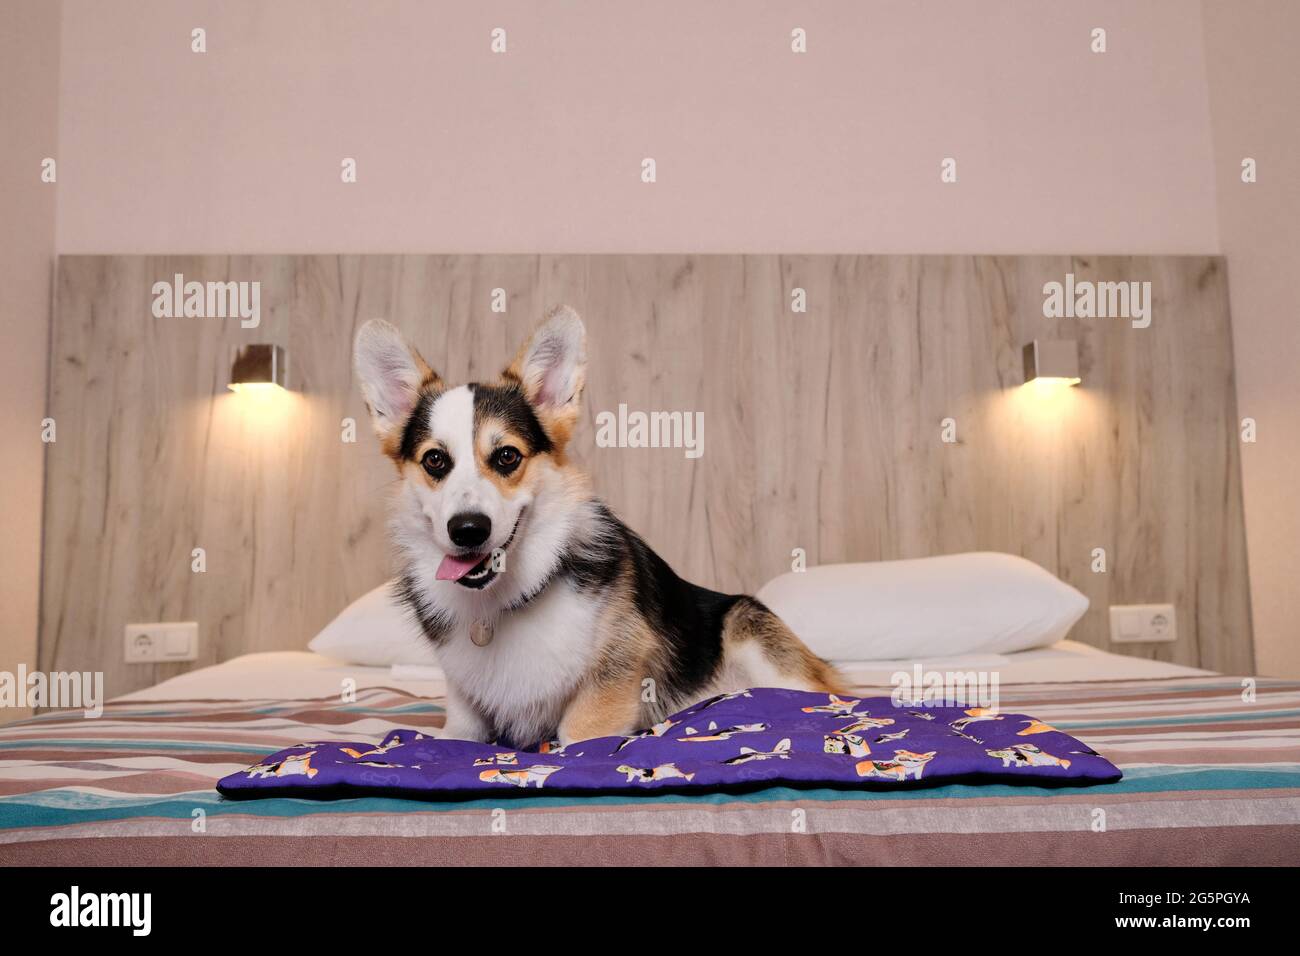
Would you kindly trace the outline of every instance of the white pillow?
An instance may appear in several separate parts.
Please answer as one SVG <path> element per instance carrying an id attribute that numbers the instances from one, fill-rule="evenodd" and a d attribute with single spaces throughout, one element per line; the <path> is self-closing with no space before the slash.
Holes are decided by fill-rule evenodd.
<path id="1" fill-rule="evenodd" d="M 911 659 L 977 653 L 1007 653 L 1050 644 L 1062 639 L 1089 607 L 1089 599 L 1036 564 L 1011 554 L 981 552 L 899 561 L 827 565 L 784 574 L 768 582 L 756 595 L 820 656 L 833 660 Z"/>
<path id="2" fill-rule="evenodd" d="M 359 665 L 390 666 L 395 664 L 424 665 L 438 665 L 433 649 L 423 634 L 411 611 L 397 598 L 393 582 L 389 581 L 362 596 L 347 607 L 309 642 L 309 649 L 322 655 Z"/>

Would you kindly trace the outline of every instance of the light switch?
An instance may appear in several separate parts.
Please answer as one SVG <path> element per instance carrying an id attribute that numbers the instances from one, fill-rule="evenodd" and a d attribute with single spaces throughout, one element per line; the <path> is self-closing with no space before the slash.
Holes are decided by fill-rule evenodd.
<path id="1" fill-rule="evenodd" d="M 179 629 L 168 629 L 164 634 L 163 656 L 167 658 L 185 657 L 190 651 L 190 633 Z"/>

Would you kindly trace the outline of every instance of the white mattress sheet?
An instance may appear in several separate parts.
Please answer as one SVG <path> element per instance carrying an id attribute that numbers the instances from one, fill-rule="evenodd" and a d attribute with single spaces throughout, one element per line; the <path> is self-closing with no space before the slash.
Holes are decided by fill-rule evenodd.
<path id="1" fill-rule="evenodd" d="M 343 692 L 346 688 L 391 687 L 419 697 L 437 697 L 445 693 L 445 679 L 438 668 L 360 666 L 332 659 L 309 651 L 283 651 L 244 655 L 216 665 L 200 668 L 117 699 L 128 700 L 231 699 L 235 700 L 312 699 Z M 890 686 L 892 675 L 901 670 L 911 671 L 917 663 L 926 671 L 997 671 L 1001 684 L 1146 679 L 1201 675 L 1213 672 L 1108 652 L 1067 639 L 1051 646 L 1007 655 L 986 654 L 914 661 L 872 661 L 836 662 L 838 666 L 853 683 L 866 686 Z"/>

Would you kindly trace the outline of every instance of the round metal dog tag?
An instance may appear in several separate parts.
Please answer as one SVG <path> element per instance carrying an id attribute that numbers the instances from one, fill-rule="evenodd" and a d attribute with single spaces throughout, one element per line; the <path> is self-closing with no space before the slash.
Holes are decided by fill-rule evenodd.
<path id="1" fill-rule="evenodd" d="M 469 632 L 471 641 L 476 645 L 480 647 L 485 647 L 490 644 L 494 636 L 494 626 L 492 622 L 485 620 L 477 620 L 472 623 Z"/>

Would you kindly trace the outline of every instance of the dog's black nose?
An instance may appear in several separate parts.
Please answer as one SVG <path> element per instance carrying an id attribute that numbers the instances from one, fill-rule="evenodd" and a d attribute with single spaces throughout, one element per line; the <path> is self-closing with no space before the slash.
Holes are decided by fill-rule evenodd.
<path id="1" fill-rule="evenodd" d="M 472 548 L 483 544 L 491 534 L 491 520 L 487 515 L 480 513 L 461 513 L 453 516 L 448 522 L 448 533 L 451 540 L 458 547 Z"/>

